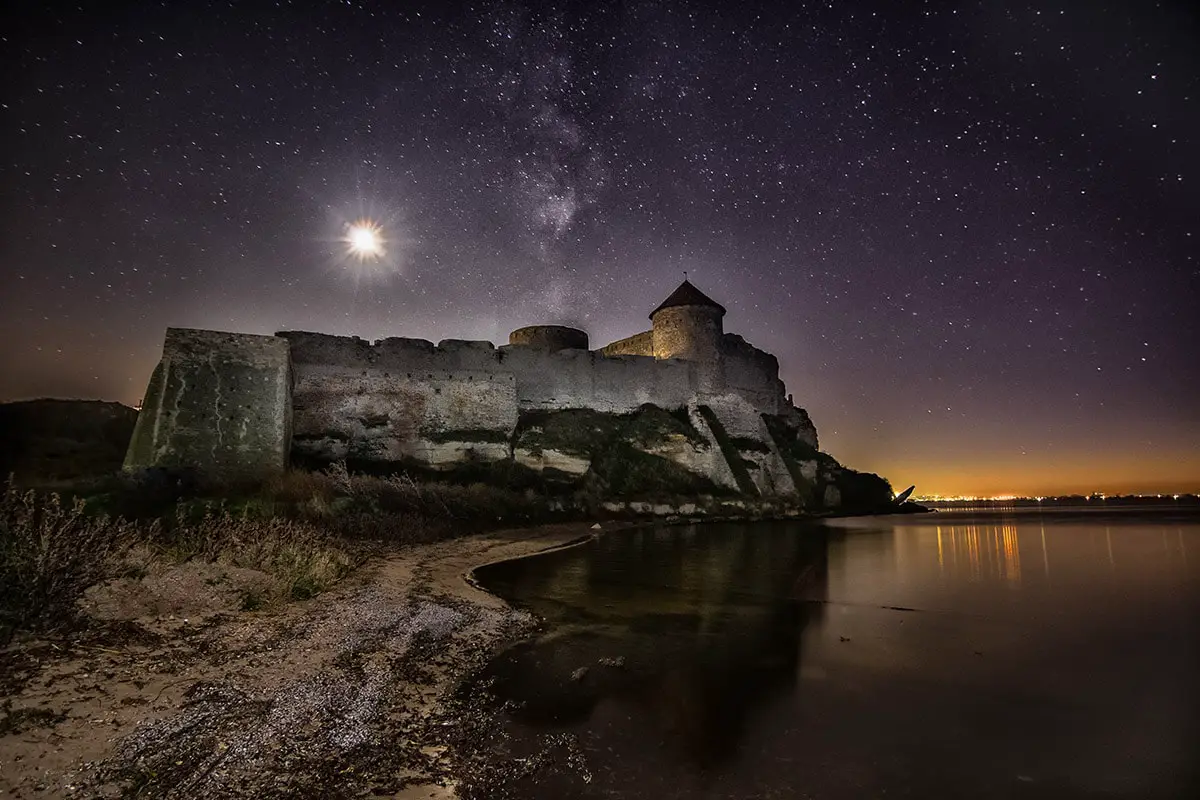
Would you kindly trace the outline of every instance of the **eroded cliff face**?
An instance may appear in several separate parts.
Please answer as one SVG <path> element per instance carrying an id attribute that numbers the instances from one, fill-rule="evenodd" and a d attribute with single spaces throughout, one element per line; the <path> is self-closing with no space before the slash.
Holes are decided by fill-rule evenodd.
<path id="1" fill-rule="evenodd" d="M 424 435 L 409 422 L 411 434 L 402 450 L 385 443 L 398 435 L 395 428 L 372 437 L 369 431 L 389 429 L 389 418 L 381 411 L 358 444 L 347 444 L 362 434 L 363 420 L 340 409 L 337 418 L 354 422 L 323 438 L 296 442 L 297 455 L 311 467 L 345 458 L 354 467 L 379 471 L 414 470 L 469 475 L 472 480 L 498 474 L 522 484 L 555 487 L 559 493 L 581 491 L 591 497 L 679 504 L 696 497 L 774 499 L 812 511 L 841 510 L 847 494 L 858 508 L 885 506 L 891 499 L 890 487 L 880 478 L 864 492 L 846 488 L 854 473 L 809 445 L 803 412 L 786 415 L 763 415 L 735 397 L 719 397 L 716 406 L 694 404 L 669 411 L 648 403 L 633 412 L 615 413 L 583 408 L 519 411 L 512 429 L 451 430 Z M 362 443 L 381 442 L 376 448 Z"/>
<path id="2" fill-rule="evenodd" d="M 762 414 L 736 396 L 721 396 L 714 405 L 696 404 L 668 411 L 648 404 L 632 414 L 608 414 L 587 409 L 522 413 L 513 439 L 512 458 L 516 463 L 563 484 L 613 498 L 680 501 L 684 497 L 701 495 L 782 500 L 809 511 L 878 510 L 890 504 L 893 494 L 887 480 L 843 467 L 832 457 L 815 449 L 815 430 L 801 408 L 779 415 Z"/>

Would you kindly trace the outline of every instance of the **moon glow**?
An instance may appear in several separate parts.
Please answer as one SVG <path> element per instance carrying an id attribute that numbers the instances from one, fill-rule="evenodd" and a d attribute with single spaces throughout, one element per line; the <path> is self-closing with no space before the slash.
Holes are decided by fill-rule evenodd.
<path id="1" fill-rule="evenodd" d="M 350 254 L 362 261 L 379 258 L 384 255 L 384 241 L 379 226 L 370 220 L 362 220 L 349 226 L 344 241 Z"/>

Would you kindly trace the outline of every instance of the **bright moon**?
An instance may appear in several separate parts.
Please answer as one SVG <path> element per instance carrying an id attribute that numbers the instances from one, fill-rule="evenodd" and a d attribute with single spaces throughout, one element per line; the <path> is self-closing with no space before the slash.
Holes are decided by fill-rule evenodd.
<path id="1" fill-rule="evenodd" d="M 370 258 L 378 258 L 384 254 L 383 241 L 379 227 L 369 221 L 363 221 L 350 226 L 345 240 L 350 252 L 362 260 Z"/>

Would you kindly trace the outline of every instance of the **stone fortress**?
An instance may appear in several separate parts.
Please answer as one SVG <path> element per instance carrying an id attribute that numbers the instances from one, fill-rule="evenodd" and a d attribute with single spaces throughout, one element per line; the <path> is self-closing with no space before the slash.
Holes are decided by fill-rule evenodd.
<path id="1" fill-rule="evenodd" d="M 549 324 L 513 330 L 505 347 L 483 341 L 388 338 L 371 343 L 360 339 L 289 330 L 270 336 L 168 328 L 161 361 L 151 377 L 126 459 L 126 470 L 153 467 L 194 470 L 220 476 L 250 476 L 282 471 L 292 463 L 315 465 L 343 460 L 358 468 L 448 471 L 503 463 L 566 484 L 588 480 L 621 493 L 691 492 L 793 499 L 810 508 L 837 508 L 846 494 L 870 496 L 871 504 L 891 501 L 890 487 L 882 479 L 845 469 L 818 448 L 817 433 L 806 412 L 794 405 L 778 375 L 778 359 L 723 329 L 725 309 L 686 280 L 650 314 L 651 329 L 591 351 L 585 331 Z"/>

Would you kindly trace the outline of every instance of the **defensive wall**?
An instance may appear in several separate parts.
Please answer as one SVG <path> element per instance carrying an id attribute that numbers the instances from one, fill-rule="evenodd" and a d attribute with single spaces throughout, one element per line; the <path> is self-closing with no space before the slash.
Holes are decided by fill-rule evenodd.
<path id="1" fill-rule="evenodd" d="M 282 471 L 288 463 L 292 420 L 291 373 L 288 341 L 275 337 L 176 328 L 167 328 L 162 358 L 151 376 L 126 457 L 125 468 L 150 466 L 211 471 L 228 476 Z"/>
<path id="2" fill-rule="evenodd" d="M 746 398 L 763 413 L 776 414 L 786 413 L 788 405 L 784 384 L 778 378 L 779 364 L 774 356 L 751 345 L 740 335 L 720 332 L 711 332 L 718 345 L 712 355 L 697 353 L 694 349 L 675 346 L 679 336 L 660 334 L 657 339 L 652 329 L 612 343 L 596 352 L 606 357 L 625 356 L 668 358 L 667 353 L 676 354 L 683 348 L 689 351 L 683 355 L 672 356 L 691 361 L 687 356 L 707 356 L 704 360 L 694 359 L 701 369 L 709 369 L 710 378 L 704 389 L 710 394 L 732 393 Z M 661 314 L 654 319 L 661 329 L 664 321 Z"/>
<path id="3" fill-rule="evenodd" d="M 508 345 L 452 339 L 438 343 L 408 338 L 363 339 L 297 331 L 263 336 L 168 328 L 162 359 L 151 378 L 125 466 L 194 467 L 226 473 L 262 473 L 285 469 L 290 460 L 418 463 L 438 470 L 469 460 L 493 461 L 513 457 L 512 440 L 521 413 L 586 409 L 611 414 L 629 414 L 649 403 L 664 409 L 687 408 L 694 425 L 713 447 L 659 454 L 728 486 L 745 463 L 759 494 L 792 493 L 796 488 L 763 415 L 784 419 L 797 437 L 816 447 L 816 434 L 806 414 L 794 408 L 778 375 L 778 360 L 723 329 L 724 310 L 685 281 L 651 316 L 653 329 L 590 351 L 586 332 L 562 326 L 531 326 L 513 331 Z M 718 439 L 772 443 L 749 453 L 718 452 Z"/>

